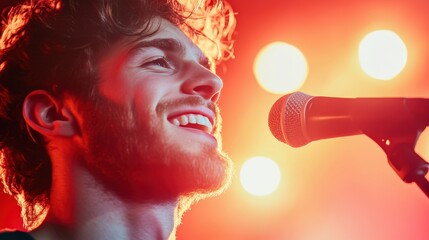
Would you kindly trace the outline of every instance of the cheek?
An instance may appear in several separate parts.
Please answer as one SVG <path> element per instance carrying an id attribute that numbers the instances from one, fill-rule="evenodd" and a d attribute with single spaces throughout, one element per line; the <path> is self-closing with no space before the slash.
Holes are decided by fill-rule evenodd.
<path id="1" fill-rule="evenodd" d="M 100 78 L 99 91 L 102 96 L 106 98 L 115 103 L 120 105 L 125 103 L 126 99 L 129 94 L 133 84 L 133 80 L 136 76 L 131 70 L 124 65 L 126 65 L 122 57 L 118 57 L 118 59 L 114 59 L 102 64 L 100 71 Z"/>
<path id="2" fill-rule="evenodd" d="M 140 83 L 135 86 L 133 90 L 134 96 L 134 106 L 138 109 L 147 109 L 151 111 L 156 111 L 156 109 L 161 102 L 169 100 L 171 98 L 177 97 L 179 88 L 173 83 L 169 82 L 164 79 L 157 79 L 153 81 L 146 79 Z"/>

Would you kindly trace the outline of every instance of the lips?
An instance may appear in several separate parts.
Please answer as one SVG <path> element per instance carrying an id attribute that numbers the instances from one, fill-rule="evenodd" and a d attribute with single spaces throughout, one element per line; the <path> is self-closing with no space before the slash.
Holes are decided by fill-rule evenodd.
<path id="1" fill-rule="evenodd" d="M 179 114 L 174 116 L 174 117 L 169 118 L 169 120 L 173 125 L 181 127 L 193 128 L 196 129 L 201 130 L 210 134 L 214 133 L 213 132 L 213 128 L 214 122 L 213 118 L 207 115 L 199 113 L 182 113 L 184 114 Z"/>

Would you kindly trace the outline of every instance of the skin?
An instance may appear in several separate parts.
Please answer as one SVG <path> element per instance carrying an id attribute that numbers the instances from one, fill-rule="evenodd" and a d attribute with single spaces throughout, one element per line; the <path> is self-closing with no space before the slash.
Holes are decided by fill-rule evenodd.
<path id="1" fill-rule="evenodd" d="M 178 203 L 182 196 L 204 196 L 222 191 L 229 180 L 230 160 L 221 152 L 218 128 L 215 122 L 220 122 L 216 105 L 222 85 L 222 80 L 211 71 L 207 59 L 198 47 L 193 43 L 174 25 L 163 19 L 156 19 L 152 26 L 158 32 L 144 39 L 128 37 L 117 43 L 99 62 L 100 78 L 98 103 L 85 103 L 83 111 L 72 96 L 66 95 L 60 99 L 55 98 L 45 91 L 38 90 L 29 94 L 24 103 L 23 113 L 28 125 L 45 136 L 52 161 L 53 175 L 49 213 L 41 226 L 30 234 L 37 239 L 173 239 L 178 222 Z M 183 118 L 189 118 L 190 114 L 209 119 L 215 127 L 212 131 L 207 123 L 192 127 L 177 124 Z"/>

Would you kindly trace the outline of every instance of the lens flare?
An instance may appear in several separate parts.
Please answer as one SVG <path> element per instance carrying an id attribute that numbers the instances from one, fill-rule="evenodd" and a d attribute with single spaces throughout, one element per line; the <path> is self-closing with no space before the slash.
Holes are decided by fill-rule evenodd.
<path id="1" fill-rule="evenodd" d="M 407 49 L 405 44 L 397 34 L 389 30 L 379 30 L 370 33 L 364 37 L 359 46 L 359 62 L 364 72 L 375 79 L 382 80 L 390 80 L 397 76 L 405 67 L 407 60 Z"/>
<path id="2" fill-rule="evenodd" d="M 249 193 L 256 196 L 264 196 L 273 193 L 278 187 L 280 182 L 281 176 L 280 170 L 277 164 L 272 160 L 266 157 L 257 156 L 247 160 L 242 166 L 240 172 L 240 181 L 244 189 Z"/>

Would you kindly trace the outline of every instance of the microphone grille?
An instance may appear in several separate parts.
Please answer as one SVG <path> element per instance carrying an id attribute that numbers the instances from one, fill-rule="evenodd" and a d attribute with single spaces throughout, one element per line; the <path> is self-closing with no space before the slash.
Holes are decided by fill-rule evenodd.
<path id="1" fill-rule="evenodd" d="M 281 116 L 286 104 L 285 103 L 289 97 L 289 95 L 285 95 L 277 100 L 273 105 L 269 113 L 269 120 L 268 122 L 271 133 L 273 134 L 275 138 L 282 142 L 283 142 L 287 143 L 284 136 L 283 136 Z"/>
<path id="2" fill-rule="evenodd" d="M 304 115 L 305 111 L 305 104 L 313 97 L 306 94 L 300 92 L 296 92 L 282 97 L 275 102 L 272 107 L 269 114 L 269 124 L 270 130 L 275 137 L 280 141 L 285 143 L 293 147 L 299 147 L 305 145 L 311 141 L 304 133 L 305 123 Z"/>

